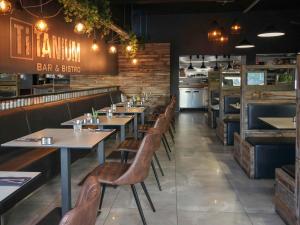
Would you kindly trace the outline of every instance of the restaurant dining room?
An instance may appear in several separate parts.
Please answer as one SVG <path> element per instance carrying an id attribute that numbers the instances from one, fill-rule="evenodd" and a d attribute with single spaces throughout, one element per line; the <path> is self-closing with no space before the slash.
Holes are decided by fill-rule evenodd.
<path id="1" fill-rule="evenodd" d="M 294 0 L 279 1 L 269 0 L 0 0 L 0 225 L 300 225 L 300 124 L 300 4 Z"/>

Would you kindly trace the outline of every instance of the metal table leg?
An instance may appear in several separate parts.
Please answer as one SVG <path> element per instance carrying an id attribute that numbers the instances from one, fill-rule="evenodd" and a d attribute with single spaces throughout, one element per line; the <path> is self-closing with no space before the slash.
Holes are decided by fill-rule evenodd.
<path id="1" fill-rule="evenodd" d="M 99 165 L 104 164 L 105 160 L 105 156 L 104 145 L 104 141 L 102 141 L 98 144 L 97 149 L 97 154 Z"/>
<path id="2" fill-rule="evenodd" d="M 136 114 L 134 114 L 134 136 L 136 140 L 138 136 L 138 115 Z"/>
<path id="3" fill-rule="evenodd" d="M 145 120 L 145 113 L 143 113 L 145 112 L 141 113 L 141 124 L 143 124 L 144 126 Z"/>
<path id="4" fill-rule="evenodd" d="M 70 160 L 70 149 L 66 148 L 62 148 L 60 149 L 61 157 L 61 196 L 62 212 L 62 216 L 64 216 L 71 208 L 71 179 Z"/>
<path id="5" fill-rule="evenodd" d="M 121 125 L 120 127 L 121 135 L 120 140 L 122 143 L 125 139 L 125 125 Z"/>

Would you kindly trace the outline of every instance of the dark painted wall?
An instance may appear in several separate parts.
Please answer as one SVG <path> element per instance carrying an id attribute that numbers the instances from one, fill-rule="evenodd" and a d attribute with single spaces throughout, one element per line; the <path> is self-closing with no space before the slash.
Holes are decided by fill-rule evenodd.
<path id="1" fill-rule="evenodd" d="M 289 22 L 293 20 L 300 22 L 300 12 L 293 11 L 291 12 L 250 12 L 246 14 L 235 13 L 217 14 L 184 14 L 180 15 L 176 14 L 166 15 L 151 15 L 140 17 L 140 12 L 135 12 L 134 23 L 136 32 L 146 32 L 150 42 L 171 42 L 171 92 L 178 94 L 178 79 L 179 55 L 202 54 L 212 55 L 219 54 L 232 54 L 247 55 L 247 64 L 255 63 L 255 53 L 272 53 L 295 52 L 300 51 L 300 25 L 294 25 Z M 231 40 L 227 45 L 223 47 L 215 45 L 207 41 L 207 33 L 210 23 L 216 19 L 222 27 L 228 28 L 232 22 L 236 17 L 239 18 L 244 29 L 243 33 L 239 36 L 234 37 L 230 36 Z M 257 33 L 270 23 L 275 25 L 286 32 L 288 34 L 284 37 L 268 39 L 261 39 L 256 37 Z M 234 47 L 244 35 L 247 39 L 255 44 L 257 48 L 237 51 Z M 145 23 L 146 19 L 148 25 L 146 30 Z M 142 20 L 142 26 L 139 25 Z"/>

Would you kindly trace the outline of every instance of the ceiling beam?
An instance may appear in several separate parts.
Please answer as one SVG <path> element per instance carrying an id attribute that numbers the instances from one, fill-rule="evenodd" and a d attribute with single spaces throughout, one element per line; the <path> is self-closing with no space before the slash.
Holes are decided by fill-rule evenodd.
<path id="1" fill-rule="evenodd" d="M 253 8 L 261 1 L 259 0 L 254 0 L 243 12 L 244 14 L 247 13 Z"/>

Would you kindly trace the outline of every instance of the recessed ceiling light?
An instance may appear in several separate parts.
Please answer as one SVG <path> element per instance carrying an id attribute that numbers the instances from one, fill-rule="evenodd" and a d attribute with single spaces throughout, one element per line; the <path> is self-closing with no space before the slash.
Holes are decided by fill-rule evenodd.
<path id="1" fill-rule="evenodd" d="M 239 49 L 254 48 L 255 46 L 255 45 L 251 43 L 246 39 L 245 39 L 242 41 L 237 45 L 234 47 Z"/>
<path id="2" fill-rule="evenodd" d="M 259 37 L 266 38 L 273 37 L 277 37 L 284 36 L 285 34 L 284 32 L 277 29 L 273 26 L 269 26 L 265 28 L 265 30 L 257 35 Z"/>

